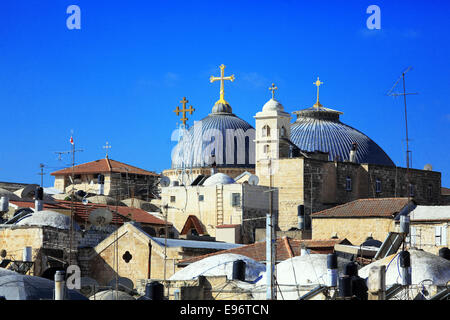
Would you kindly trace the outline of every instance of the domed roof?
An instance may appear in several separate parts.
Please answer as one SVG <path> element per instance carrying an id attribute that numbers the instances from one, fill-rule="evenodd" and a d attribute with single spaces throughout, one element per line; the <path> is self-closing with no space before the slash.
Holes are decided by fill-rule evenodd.
<path id="1" fill-rule="evenodd" d="M 46 210 L 38 211 L 26 216 L 17 222 L 16 225 L 25 226 L 48 226 L 60 229 L 69 230 L 70 228 L 70 217 L 60 213 L 52 211 Z M 74 230 L 80 230 L 80 229 L 77 223 L 73 222 L 74 226 Z"/>
<path id="2" fill-rule="evenodd" d="M 227 102 L 225 104 L 217 102 L 214 106 L 211 114 L 196 123 L 189 130 L 179 129 L 182 135 L 172 153 L 172 169 L 204 167 L 209 167 L 212 163 L 211 155 L 214 154 L 217 167 L 254 167 L 254 145 L 253 141 L 255 137 L 254 129 L 250 124 L 231 113 L 231 108 Z"/>
<path id="3" fill-rule="evenodd" d="M 349 159 L 349 154 L 353 144 L 357 142 L 356 163 L 366 163 L 383 165 L 396 166 L 389 157 L 376 143 L 363 133 L 341 122 L 339 118 L 342 112 L 315 105 L 314 107 L 299 111 L 293 113 L 297 115 L 297 120 L 291 124 L 291 141 L 302 150 L 312 152 L 317 151 L 328 152 L 330 161 L 335 160 L 337 156 L 341 162 Z"/>
<path id="4" fill-rule="evenodd" d="M 235 180 L 234 180 L 230 177 L 227 175 L 223 173 L 217 173 L 207 178 L 203 184 L 203 186 L 209 186 L 223 184 L 231 184 L 235 183 Z"/>
<path id="5" fill-rule="evenodd" d="M 262 111 L 264 112 L 271 111 L 284 111 L 284 108 L 280 102 L 273 98 L 268 101 L 267 101 L 263 107 Z"/>
<path id="6" fill-rule="evenodd" d="M 100 291 L 89 297 L 89 300 L 136 300 L 136 299 L 127 293 L 122 291 L 110 290 L 106 290 L 104 291 Z"/>

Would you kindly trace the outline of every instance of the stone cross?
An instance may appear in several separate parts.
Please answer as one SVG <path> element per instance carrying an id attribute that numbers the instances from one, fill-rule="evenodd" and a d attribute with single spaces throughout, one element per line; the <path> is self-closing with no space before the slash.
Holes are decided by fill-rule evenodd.
<path id="1" fill-rule="evenodd" d="M 269 87 L 269 89 L 272 93 L 272 99 L 274 99 L 274 94 L 277 89 L 278 91 L 278 89 L 274 84 L 273 82 L 271 87 Z"/>

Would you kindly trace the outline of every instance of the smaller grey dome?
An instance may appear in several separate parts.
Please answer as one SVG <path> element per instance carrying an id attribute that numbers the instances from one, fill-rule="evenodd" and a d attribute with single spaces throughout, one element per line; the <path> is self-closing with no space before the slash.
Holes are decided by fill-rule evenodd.
<path id="1" fill-rule="evenodd" d="M 263 107 L 262 111 L 264 112 L 269 111 L 284 111 L 284 108 L 280 102 L 273 98 L 268 101 L 267 101 Z"/>
<path id="2" fill-rule="evenodd" d="M 203 184 L 203 186 L 209 186 L 223 184 L 231 184 L 235 183 L 234 179 L 233 179 L 227 175 L 222 173 L 217 173 L 207 178 Z"/>
<path id="3" fill-rule="evenodd" d="M 22 219 L 17 222 L 16 225 L 23 226 L 47 226 L 56 228 L 60 229 L 69 230 L 70 228 L 70 217 L 60 213 L 52 211 L 46 210 L 34 212 L 30 215 L 26 216 Z M 74 230 L 78 231 L 80 229 L 77 223 L 74 221 Z"/>
<path id="4" fill-rule="evenodd" d="M 212 112 L 213 113 L 232 113 L 232 109 L 230 105 L 226 102 L 224 103 L 220 101 L 217 101 L 213 107 Z"/>

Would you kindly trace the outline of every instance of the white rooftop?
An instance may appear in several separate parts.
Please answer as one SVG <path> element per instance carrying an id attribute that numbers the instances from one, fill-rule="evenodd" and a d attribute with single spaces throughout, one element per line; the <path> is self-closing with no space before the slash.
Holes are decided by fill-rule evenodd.
<path id="1" fill-rule="evenodd" d="M 409 216 L 411 221 L 426 220 L 450 220 L 450 206 L 421 206 L 419 205 L 411 212 Z"/>

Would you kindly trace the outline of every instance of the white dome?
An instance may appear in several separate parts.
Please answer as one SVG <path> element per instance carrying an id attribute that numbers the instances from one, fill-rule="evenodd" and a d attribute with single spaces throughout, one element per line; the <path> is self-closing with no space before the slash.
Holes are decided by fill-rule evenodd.
<path id="1" fill-rule="evenodd" d="M 410 249 L 411 268 L 412 284 L 419 284 L 423 281 L 428 279 L 435 285 L 446 285 L 449 280 L 450 282 L 450 261 L 428 252 L 419 250 Z M 364 277 L 362 278 L 368 277 L 370 267 L 383 265 L 388 266 L 386 272 L 386 286 L 390 286 L 396 283 L 401 283 L 401 278 L 399 275 L 399 257 L 398 253 L 367 265 L 359 270 L 359 276 Z"/>
<path id="2" fill-rule="evenodd" d="M 16 225 L 25 226 L 47 226 L 56 228 L 61 229 L 70 230 L 70 217 L 60 213 L 52 211 L 46 210 L 34 212 L 32 214 L 25 217 L 17 222 Z M 78 224 L 74 221 L 74 230 L 80 230 Z"/>
<path id="3" fill-rule="evenodd" d="M 264 105 L 262 110 L 263 112 L 268 111 L 284 111 L 284 108 L 280 102 L 275 99 L 272 98 Z"/>
<path id="4" fill-rule="evenodd" d="M 205 186 L 209 186 L 221 184 L 231 184 L 235 183 L 234 179 L 233 179 L 227 175 L 222 173 L 217 173 L 207 178 L 203 184 Z"/>

